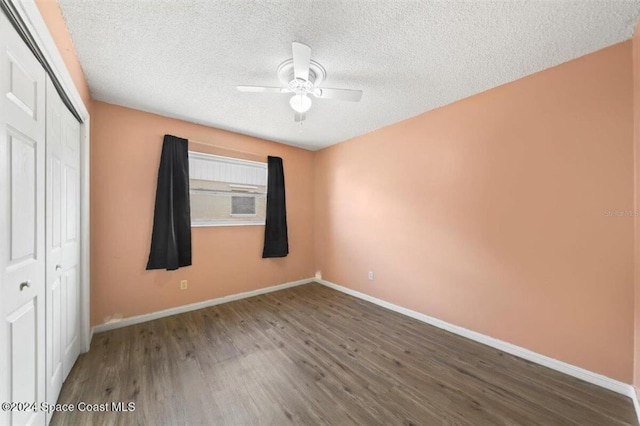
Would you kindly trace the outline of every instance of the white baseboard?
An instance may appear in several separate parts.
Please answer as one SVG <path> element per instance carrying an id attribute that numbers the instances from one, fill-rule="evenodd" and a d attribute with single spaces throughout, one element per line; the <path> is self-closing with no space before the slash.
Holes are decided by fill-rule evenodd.
<path id="1" fill-rule="evenodd" d="M 529 350 L 518 346 L 444 321 L 379 299 L 374 297 L 322 279 L 314 279 L 319 283 L 328 287 L 375 304 L 464 337 L 538 364 L 566 374 L 631 398 L 637 403 L 636 393 L 633 386 L 608 377 Z M 636 414 L 640 412 L 636 404 Z"/>
<path id="2" fill-rule="evenodd" d="M 635 388 L 631 385 L 535 352 L 501 340 L 447 322 L 391 303 L 340 285 L 319 278 L 309 278 L 296 281 L 190 304 L 142 315 L 127 318 L 98 325 L 91 330 L 91 335 L 102 332 L 145 322 L 165 317 L 221 304 L 306 284 L 316 282 L 333 289 L 369 302 L 475 341 L 535 363 L 552 369 L 631 398 L 640 424 L 640 405 Z"/>
<path id="3" fill-rule="evenodd" d="M 313 282 L 314 278 L 309 278 L 301 280 L 290 282 L 246 292 L 235 294 L 176 307 L 141 315 L 108 322 L 93 327 L 92 334 L 124 327 L 174 315 L 204 308 L 268 293 Z"/>
<path id="4" fill-rule="evenodd" d="M 95 327 L 90 327 L 89 332 L 89 334 L 87 340 L 87 344 L 85 348 L 83 348 L 82 353 L 86 353 L 89 352 L 91 345 L 92 339 L 95 331 Z"/>
<path id="5" fill-rule="evenodd" d="M 640 425 L 640 403 L 638 399 L 637 391 L 636 390 L 634 386 L 628 385 L 631 387 L 629 396 L 631 397 L 633 402 L 638 422 Z"/>

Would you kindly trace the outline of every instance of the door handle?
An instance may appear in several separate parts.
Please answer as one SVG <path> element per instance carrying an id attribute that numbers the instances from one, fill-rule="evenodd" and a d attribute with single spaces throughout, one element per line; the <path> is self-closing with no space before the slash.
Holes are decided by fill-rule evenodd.
<path id="1" fill-rule="evenodd" d="M 61 264 L 57 264 L 55 267 L 55 270 L 59 270 L 62 269 L 62 265 Z"/>
<path id="2" fill-rule="evenodd" d="M 30 281 L 29 280 L 22 282 L 19 287 L 21 292 L 22 291 L 23 291 L 25 287 L 28 288 L 30 287 Z"/>

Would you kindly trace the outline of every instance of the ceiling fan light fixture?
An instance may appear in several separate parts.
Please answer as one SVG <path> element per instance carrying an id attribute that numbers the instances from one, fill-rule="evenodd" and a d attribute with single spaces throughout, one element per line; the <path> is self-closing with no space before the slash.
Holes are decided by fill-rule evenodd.
<path id="1" fill-rule="evenodd" d="M 299 113 L 304 113 L 309 110 L 312 104 L 311 100 L 308 96 L 301 94 L 296 94 L 292 96 L 289 102 L 293 110 Z"/>
<path id="2" fill-rule="evenodd" d="M 316 87 L 326 78 L 326 71 L 322 65 L 312 60 L 310 47 L 302 43 L 292 42 L 292 49 L 293 57 L 282 62 L 279 66 L 277 71 L 282 87 L 252 86 L 238 85 L 237 89 L 241 92 L 294 94 L 289 101 L 291 107 L 295 112 L 294 121 L 299 122 L 305 121 L 305 114 L 312 106 L 310 95 L 324 99 L 333 99 L 354 102 L 360 101 L 362 96 L 362 90 L 357 90 L 330 88 L 320 88 Z"/>

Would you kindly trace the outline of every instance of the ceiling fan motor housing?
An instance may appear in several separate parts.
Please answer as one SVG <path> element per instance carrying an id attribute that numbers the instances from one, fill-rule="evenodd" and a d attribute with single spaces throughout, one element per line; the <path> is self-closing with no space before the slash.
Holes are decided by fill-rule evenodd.
<path id="1" fill-rule="evenodd" d="M 326 77 L 326 71 L 322 65 L 312 59 L 310 62 L 308 80 L 297 79 L 294 74 L 294 68 L 293 59 L 288 59 L 280 64 L 277 71 L 279 80 L 282 82 L 283 86 L 287 87 L 293 93 L 303 94 L 308 93 L 313 93 L 314 87 L 320 85 Z"/>

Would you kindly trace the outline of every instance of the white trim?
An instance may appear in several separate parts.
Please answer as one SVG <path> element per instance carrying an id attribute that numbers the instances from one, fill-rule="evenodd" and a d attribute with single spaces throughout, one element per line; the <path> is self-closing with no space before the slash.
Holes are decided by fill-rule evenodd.
<path id="1" fill-rule="evenodd" d="M 221 297 L 163 310 L 155 312 L 113 321 L 98 325 L 93 328 L 93 333 L 98 333 L 141 323 L 161 318 L 192 311 L 229 302 L 243 299 L 310 283 L 315 281 L 314 277 L 277 285 L 246 292 Z"/>
<path id="2" fill-rule="evenodd" d="M 214 160 L 218 162 L 230 164 L 239 165 L 252 166 L 264 169 L 266 171 L 268 166 L 267 162 L 262 162 L 231 157 L 205 153 L 194 151 L 188 150 L 188 157 L 193 159 L 197 159 L 210 161 Z"/>
<path id="3" fill-rule="evenodd" d="M 639 403 L 637 392 L 634 386 L 629 385 L 630 389 L 629 390 L 629 395 L 633 402 L 636 415 L 639 425 L 640 423 L 640 401 Z"/>
<path id="4" fill-rule="evenodd" d="M 83 101 L 67 68 L 62 57 L 34 0 L 10 0 L 23 21 L 29 33 L 41 51 L 45 59 L 61 85 L 64 91 L 83 121 L 81 125 L 81 132 L 83 136 L 81 148 L 81 193 L 83 198 L 81 202 L 81 251 L 80 255 L 81 281 L 81 349 L 85 352 L 89 350 L 92 333 L 90 325 L 90 225 L 89 196 L 90 144 L 90 119 L 89 112 Z"/>
<path id="5" fill-rule="evenodd" d="M 447 322 L 385 301 L 334 283 L 321 279 L 315 279 L 315 281 L 330 288 L 375 304 L 453 333 L 538 364 L 577 378 L 620 394 L 632 397 L 635 393 L 633 386 L 605 376 L 532 351 L 518 346 Z"/>
<path id="6" fill-rule="evenodd" d="M 236 226 L 265 226 L 265 221 L 264 219 L 260 221 L 248 221 L 232 220 L 224 221 L 226 220 L 214 221 L 207 221 L 191 222 L 191 228 L 206 227 L 213 227 Z"/>
<path id="7" fill-rule="evenodd" d="M 259 186 L 251 185 L 250 185 L 230 184 L 227 185 L 233 190 L 237 190 L 241 192 L 248 192 L 250 193 L 253 192 L 248 190 L 257 190 Z"/>
<path id="8" fill-rule="evenodd" d="M 230 190 L 218 189 L 214 189 L 194 187 L 189 187 L 190 191 L 200 192 L 212 194 L 217 195 L 221 195 L 237 197 L 259 197 L 263 198 L 267 196 L 267 192 L 253 192 Z M 191 179 L 194 180 L 203 180 L 201 179 Z"/>
<path id="9" fill-rule="evenodd" d="M 80 295 L 81 299 L 81 352 L 88 352 L 90 348 L 92 333 L 90 325 L 90 269 L 91 265 L 90 256 L 90 148 L 90 118 L 88 115 L 81 127 L 82 136 L 81 151 L 81 170 L 81 209 L 80 224 L 81 228 L 80 243 L 80 257 L 81 291 Z"/>

